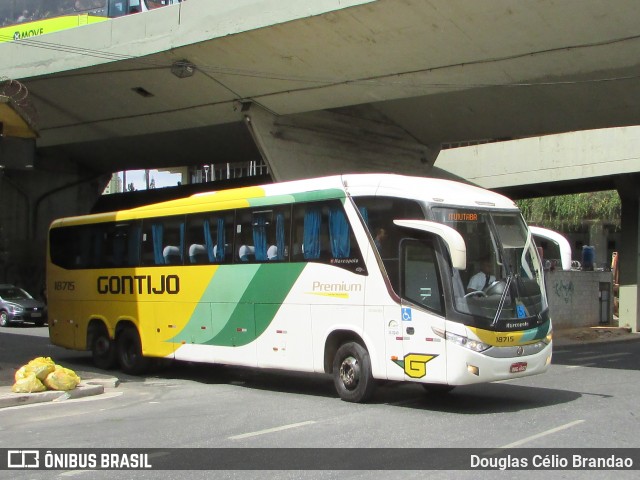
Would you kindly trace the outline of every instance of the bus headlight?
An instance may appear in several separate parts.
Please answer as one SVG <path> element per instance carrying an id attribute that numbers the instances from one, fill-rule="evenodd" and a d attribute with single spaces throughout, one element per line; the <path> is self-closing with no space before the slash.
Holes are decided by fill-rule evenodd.
<path id="1" fill-rule="evenodd" d="M 552 342 L 553 332 L 551 328 L 546 336 L 542 341 L 542 342 L 547 345 Z"/>
<path id="2" fill-rule="evenodd" d="M 486 350 L 490 348 L 491 346 L 477 340 L 470 339 L 464 336 L 459 335 L 433 327 L 432 330 L 439 336 L 455 344 L 460 346 L 471 350 L 475 352 L 481 352 Z"/>

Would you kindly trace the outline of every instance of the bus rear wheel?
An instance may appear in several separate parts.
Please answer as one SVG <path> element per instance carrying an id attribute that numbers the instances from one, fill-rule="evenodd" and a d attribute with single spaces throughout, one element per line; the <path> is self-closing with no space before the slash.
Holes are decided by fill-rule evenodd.
<path id="1" fill-rule="evenodd" d="M 373 394 L 375 387 L 375 382 L 372 375 L 370 357 L 367 350 L 359 344 L 354 342 L 349 342 L 344 344 L 337 350 L 333 363 L 333 377 L 335 387 L 341 399 L 350 402 L 363 402 L 369 399 Z"/>
<path id="2" fill-rule="evenodd" d="M 142 355 L 141 342 L 138 333 L 134 328 L 128 327 L 121 332 L 117 337 L 116 342 L 116 354 L 118 363 L 122 372 L 134 375 L 140 375 L 146 372 L 150 365 L 150 361 Z"/>
<path id="3" fill-rule="evenodd" d="M 111 339 L 105 327 L 101 326 L 94 329 L 91 348 L 92 352 L 93 362 L 96 367 L 106 370 L 114 368 L 116 365 L 116 348 L 115 344 Z"/>

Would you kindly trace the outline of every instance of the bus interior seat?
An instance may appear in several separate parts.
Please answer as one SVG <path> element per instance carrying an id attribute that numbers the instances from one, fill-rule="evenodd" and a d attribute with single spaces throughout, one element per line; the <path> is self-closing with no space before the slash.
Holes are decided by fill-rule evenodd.
<path id="1" fill-rule="evenodd" d="M 242 245 L 239 250 L 238 254 L 240 261 L 244 262 L 248 262 L 252 260 L 255 254 L 255 248 L 252 246 L 246 245 Z"/>
<path id="2" fill-rule="evenodd" d="M 177 246 L 169 245 L 163 249 L 163 255 L 165 264 L 174 265 L 182 263 L 181 260 L 180 250 Z"/>
<path id="3" fill-rule="evenodd" d="M 205 246 L 201 244 L 191 244 L 188 251 L 190 263 L 193 264 L 200 264 L 208 262 L 208 256 L 206 252 Z"/>

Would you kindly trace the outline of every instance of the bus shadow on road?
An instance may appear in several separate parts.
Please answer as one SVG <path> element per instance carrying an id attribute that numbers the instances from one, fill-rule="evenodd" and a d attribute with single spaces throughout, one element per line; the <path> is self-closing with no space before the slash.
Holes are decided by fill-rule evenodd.
<path id="1" fill-rule="evenodd" d="M 490 414 L 508 412 L 515 412 L 564 404 L 575 401 L 581 397 L 582 393 L 564 390 L 500 383 L 483 384 L 459 387 L 448 393 L 428 393 L 418 386 L 411 386 L 414 400 L 398 401 L 394 404 L 404 408 L 418 409 L 463 414 Z M 404 397 L 410 397 L 406 393 Z M 380 399 L 374 397 L 374 401 Z M 416 398 L 415 394 L 421 395 Z"/>
<path id="2" fill-rule="evenodd" d="M 466 414 L 491 414 L 501 412 L 514 412 L 563 404 L 577 400 L 583 395 L 579 392 L 538 387 L 517 385 L 510 383 L 490 383 L 458 387 L 449 393 L 428 393 L 419 385 L 409 383 L 381 381 L 368 404 Z M 306 373 L 246 367 L 174 361 L 157 367 L 147 374 L 139 376 L 127 375 L 117 370 L 102 370 L 94 367 L 90 356 L 79 357 L 76 353 L 67 358 L 63 355 L 58 359 L 62 362 L 66 361 L 79 371 L 101 375 L 112 375 L 118 377 L 122 383 L 143 383 L 155 379 L 195 382 L 205 385 L 230 385 L 251 390 L 338 399 L 331 376 L 326 374 Z"/>

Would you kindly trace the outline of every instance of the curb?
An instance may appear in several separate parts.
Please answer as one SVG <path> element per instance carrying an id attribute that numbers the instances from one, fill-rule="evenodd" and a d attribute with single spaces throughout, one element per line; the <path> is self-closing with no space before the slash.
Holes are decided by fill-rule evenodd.
<path id="1" fill-rule="evenodd" d="M 119 384 L 119 379 L 111 376 L 106 378 L 89 378 L 81 382 L 75 389 L 68 391 L 48 391 L 32 393 L 14 393 L 10 391 L 10 387 L 6 387 L 0 388 L 0 409 L 3 408 L 50 402 L 58 402 L 103 394 L 106 388 L 116 388 Z"/>
<path id="2" fill-rule="evenodd" d="M 583 345 L 599 343 L 612 343 L 640 339 L 640 334 L 632 332 L 629 328 L 623 327 L 612 327 L 598 326 L 596 327 L 584 327 L 570 328 L 554 330 L 554 335 L 553 342 L 555 347 L 568 346 Z"/>

